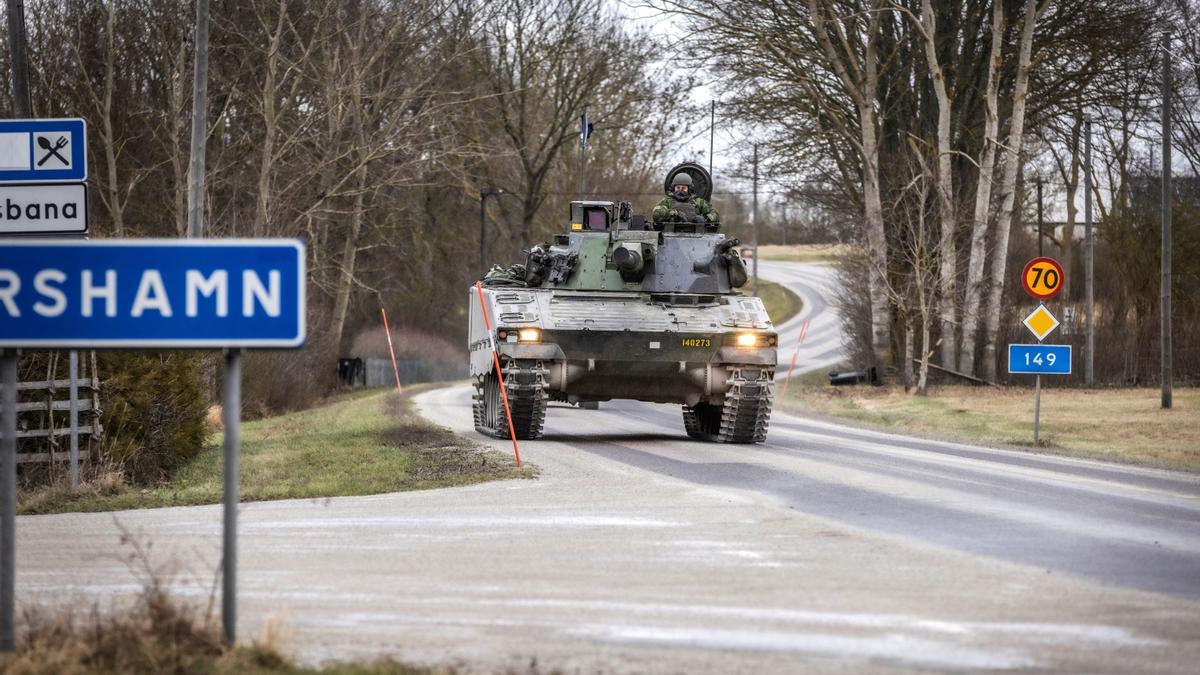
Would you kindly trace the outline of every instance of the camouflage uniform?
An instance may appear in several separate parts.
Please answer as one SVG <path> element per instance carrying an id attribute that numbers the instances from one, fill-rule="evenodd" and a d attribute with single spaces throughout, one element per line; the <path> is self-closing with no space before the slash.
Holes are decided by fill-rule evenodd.
<path id="1" fill-rule="evenodd" d="M 653 209 L 652 218 L 654 223 L 681 222 L 691 222 L 692 217 L 696 215 L 704 216 L 706 223 L 719 223 L 719 215 L 706 200 L 700 197 L 693 197 L 685 201 L 678 200 L 671 194 L 666 194 Z"/>

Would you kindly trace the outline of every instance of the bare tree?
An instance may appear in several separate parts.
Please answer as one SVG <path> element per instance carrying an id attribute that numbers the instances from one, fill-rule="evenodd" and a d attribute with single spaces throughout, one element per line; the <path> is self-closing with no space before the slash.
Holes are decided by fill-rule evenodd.
<path id="1" fill-rule="evenodd" d="M 865 229 L 870 264 L 869 289 L 871 301 L 872 342 L 876 363 L 887 363 L 890 349 L 890 310 L 887 299 L 888 258 L 879 175 L 879 147 L 876 99 L 879 82 L 879 32 L 881 16 L 886 4 L 883 0 L 873 0 L 866 13 L 865 24 L 860 12 L 835 15 L 833 2 L 825 0 L 819 8 L 816 0 L 808 0 L 808 7 L 817 41 L 858 113 L 859 137 L 853 140 L 861 158 Z"/>
<path id="2" fill-rule="evenodd" d="M 957 231 L 957 212 L 952 163 L 954 152 L 951 141 L 951 128 L 952 106 L 945 76 L 938 55 L 938 33 L 936 19 L 931 0 L 921 0 L 921 12 L 918 24 L 923 39 L 926 61 L 932 81 L 937 104 L 937 180 L 938 212 L 940 217 L 939 254 L 939 311 L 941 322 L 941 361 L 946 368 L 955 365 L 956 347 L 955 335 L 957 320 L 956 278 L 958 257 L 955 238 Z"/>
<path id="3" fill-rule="evenodd" d="M 979 312 L 982 299 L 985 251 L 998 142 L 999 120 L 999 97 L 1001 56 L 1005 27 L 1004 2 L 993 2 L 985 93 L 985 118 L 972 222 L 962 325 L 962 340 L 959 355 L 959 371 L 968 374 L 975 374 L 976 336 L 980 321 Z"/>
<path id="4" fill-rule="evenodd" d="M 618 20 L 601 0 L 504 0 L 496 4 L 486 27 L 486 46 L 476 52 L 479 75 L 485 80 L 491 106 L 500 123 L 504 152 L 515 159 L 515 171 L 509 179 L 496 182 L 519 199 L 520 236 L 525 243 L 533 239 L 535 222 L 547 196 L 547 180 L 562 164 L 563 153 L 578 137 L 580 116 L 586 112 L 599 133 L 629 124 L 641 104 L 657 100 L 637 81 L 650 58 L 646 42 L 620 30 Z"/>
<path id="5" fill-rule="evenodd" d="M 1005 286 L 1008 246 L 1016 194 L 1017 175 L 1021 167 L 1025 117 L 1034 32 L 1038 18 L 1048 5 L 1050 0 L 1025 0 L 1025 13 L 1022 27 L 1009 126 L 1009 134 L 1005 149 L 1007 153 L 1001 187 L 1002 203 L 997 219 L 996 244 L 992 259 L 988 293 L 988 307 L 992 310 L 986 313 L 983 370 L 985 379 L 995 380 L 997 367 L 996 358 L 1002 294 Z"/>

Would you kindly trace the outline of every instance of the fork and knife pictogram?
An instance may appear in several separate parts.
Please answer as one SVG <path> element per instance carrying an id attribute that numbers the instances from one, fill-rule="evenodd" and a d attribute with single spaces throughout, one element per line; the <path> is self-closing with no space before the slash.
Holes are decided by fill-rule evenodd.
<path id="1" fill-rule="evenodd" d="M 56 157 L 61 161 L 64 166 L 69 166 L 71 162 L 58 152 L 70 142 L 66 136 L 60 136 L 58 140 L 52 144 L 48 138 L 40 135 L 37 139 L 37 145 L 48 153 L 38 161 L 37 166 L 41 167 L 52 157 Z"/>

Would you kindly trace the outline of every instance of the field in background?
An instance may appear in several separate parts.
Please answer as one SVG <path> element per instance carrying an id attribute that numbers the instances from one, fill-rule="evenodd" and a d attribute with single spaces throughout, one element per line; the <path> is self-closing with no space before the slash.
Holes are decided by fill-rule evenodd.
<path id="1" fill-rule="evenodd" d="M 767 311 L 773 323 L 778 326 L 794 316 L 801 310 L 802 305 L 799 297 L 791 291 L 780 285 L 760 279 L 758 285 L 758 295 L 762 300 Z M 742 290 L 749 294 L 751 287 L 749 282 Z"/>
<path id="2" fill-rule="evenodd" d="M 1053 388 L 1042 390 L 1040 451 L 1200 473 L 1200 388 L 1175 388 L 1173 410 L 1165 411 L 1159 408 L 1159 389 L 1099 389 L 1095 390 Z M 835 387 L 808 384 L 791 388 L 784 404 L 877 427 L 934 437 L 978 443 L 1032 447 L 1033 388 L 1003 388 L 943 386 L 931 389 L 928 397 L 913 396 L 896 387 Z"/>
<path id="3" fill-rule="evenodd" d="M 803 245 L 759 245 L 759 259 L 764 260 L 799 262 L 831 262 L 848 253 L 851 249 L 849 245 L 841 244 L 807 244 Z"/>
<path id="4" fill-rule="evenodd" d="M 388 391 L 370 390 L 343 396 L 317 408 L 243 424 L 241 467 L 242 501 L 360 495 L 461 485 L 491 480 L 535 476 L 533 468 L 516 468 L 511 455 L 482 449 L 446 430 L 423 420 L 412 411 L 409 399 Z M 108 476 L 84 484 L 74 496 L 62 485 L 31 490 L 19 496 L 18 510 L 24 514 L 111 510 L 219 503 L 222 493 L 221 434 L 215 434 L 200 455 L 176 472 L 169 482 L 147 489 L 134 488 Z"/>

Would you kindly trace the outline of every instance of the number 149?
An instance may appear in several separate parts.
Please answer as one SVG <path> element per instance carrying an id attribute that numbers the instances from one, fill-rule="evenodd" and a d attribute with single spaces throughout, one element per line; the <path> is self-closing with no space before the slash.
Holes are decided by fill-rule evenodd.
<path id="1" fill-rule="evenodd" d="M 1046 353 L 1027 353 L 1025 355 L 1025 365 L 1039 365 L 1037 366 L 1045 365 L 1054 366 L 1057 360 L 1057 355 L 1052 352 Z"/>

